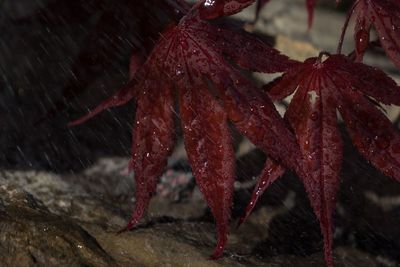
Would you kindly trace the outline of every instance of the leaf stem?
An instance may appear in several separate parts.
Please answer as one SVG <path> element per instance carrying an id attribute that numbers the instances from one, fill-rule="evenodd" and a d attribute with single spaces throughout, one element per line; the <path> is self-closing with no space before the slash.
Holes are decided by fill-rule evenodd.
<path id="1" fill-rule="evenodd" d="M 342 52 L 342 48 L 346 31 L 347 31 L 348 25 L 353 14 L 357 5 L 359 4 L 360 0 L 357 0 L 353 5 L 352 7 L 348 13 L 345 23 L 342 29 L 342 31 L 338 45 L 337 52 L 337 54 L 341 54 Z"/>
<path id="2" fill-rule="evenodd" d="M 321 51 L 319 54 L 317 61 L 318 63 L 322 63 L 322 62 L 326 60 L 323 58 L 327 57 L 330 57 L 331 55 L 330 53 L 325 51 Z"/>

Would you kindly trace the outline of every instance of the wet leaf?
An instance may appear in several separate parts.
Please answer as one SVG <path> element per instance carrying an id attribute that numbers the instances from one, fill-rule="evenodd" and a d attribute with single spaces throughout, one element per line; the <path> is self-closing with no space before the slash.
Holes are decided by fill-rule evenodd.
<path id="1" fill-rule="evenodd" d="M 294 96 L 285 115 L 297 136 L 301 151 L 305 160 L 307 172 L 311 175 L 303 177 L 303 182 L 313 209 L 319 221 L 324 240 L 325 258 L 328 266 L 333 266 L 332 250 L 333 236 L 333 213 L 335 209 L 336 197 L 340 182 L 339 176 L 343 158 L 343 146 L 340 132 L 337 123 L 336 110 L 340 111 L 353 142 L 361 154 L 383 173 L 400 181 L 400 134 L 386 117 L 375 105 L 376 101 L 391 104 L 400 105 L 400 89 L 395 82 L 381 71 L 360 63 L 355 63 L 343 55 L 333 55 L 322 61 L 326 55 L 322 54 L 319 58 L 310 58 L 301 65 L 294 66 L 289 71 L 266 87 L 272 99 L 281 99 L 295 92 Z M 264 172 L 262 178 L 254 191 L 252 201 L 248 206 L 245 218 L 254 206 L 260 192 L 264 192 L 267 186 L 274 181 L 282 174 L 282 170 L 270 161 L 268 172 Z"/>
<path id="2" fill-rule="evenodd" d="M 234 169 L 235 159 L 231 135 L 227 122 L 227 114 L 212 96 L 206 87 L 193 88 L 186 86 L 192 82 L 188 76 L 187 79 L 183 79 L 179 87 L 181 119 L 184 136 L 185 146 L 198 186 L 206 199 L 216 220 L 218 235 L 217 245 L 214 253 L 212 257 L 217 258 L 222 254 L 226 241 L 231 210 L 234 187 Z"/>
<path id="3" fill-rule="evenodd" d="M 158 179 L 161 174 L 172 146 L 174 128 L 171 116 L 173 104 L 170 94 L 179 96 L 179 102 L 185 145 L 196 180 L 210 207 L 216 221 L 218 236 L 217 246 L 212 257 L 217 258 L 221 256 L 226 243 L 232 202 L 234 174 L 234 156 L 228 121 L 232 122 L 234 126 L 279 163 L 304 175 L 300 152 L 294 135 L 279 115 L 273 104 L 265 94 L 251 83 L 238 69 L 230 64 L 231 60 L 244 69 L 271 73 L 284 71 L 298 62 L 292 61 L 250 34 L 227 27 L 212 24 L 201 18 L 205 2 L 198 2 L 180 21 L 163 32 L 154 48 L 142 66 L 135 57 L 132 61 L 132 78 L 128 85 L 100 105 L 87 115 L 73 124 L 82 123 L 107 108 L 122 105 L 133 98 L 136 102 L 138 108 L 134 133 L 131 167 L 134 171 L 137 187 L 136 196 L 137 202 L 131 219 L 125 229 L 131 229 L 138 223 L 148 205 Z M 235 2 L 240 3 L 239 8 L 233 9 L 237 12 L 251 1 L 225 1 L 226 6 Z"/>
<path id="4" fill-rule="evenodd" d="M 212 19 L 223 16 L 227 16 L 235 14 L 247 7 L 255 2 L 255 0 L 204 0 L 202 4 L 201 4 L 199 8 L 200 16 L 203 19 Z"/>
<path id="5" fill-rule="evenodd" d="M 345 32 L 351 17 L 356 17 L 356 22 L 354 31 L 355 49 L 357 61 L 361 61 L 370 41 L 370 32 L 372 27 L 374 27 L 377 33 L 381 45 L 389 57 L 398 68 L 400 68 L 400 0 L 358 0 L 355 1 L 345 24 L 339 46 L 339 52 L 340 52 Z"/>

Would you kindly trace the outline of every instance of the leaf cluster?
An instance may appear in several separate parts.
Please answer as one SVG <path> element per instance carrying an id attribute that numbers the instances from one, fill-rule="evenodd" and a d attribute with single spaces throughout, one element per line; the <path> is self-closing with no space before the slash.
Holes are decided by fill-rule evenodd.
<path id="1" fill-rule="evenodd" d="M 219 19 L 236 13 L 253 4 L 256 0 L 200 0 L 192 6 L 181 0 L 149 1 L 149 4 L 165 9 L 170 18 L 168 26 L 151 32 L 143 31 L 143 42 L 135 46 L 132 54 L 129 74 L 130 80 L 125 86 L 82 118 L 70 124 L 76 125 L 84 122 L 106 109 L 123 105 L 130 101 L 135 101 L 137 108 L 133 125 L 132 150 L 129 168 L 134 174 L 136 185 L 136 204 L 130 220 L 124 230 L 130 230 L 138 224 L 150 202 L 176 140 L 175 131 L 177 124 L 181 126 L 187 154 L 197 183 L 215 218 L 218 237 L 217 244 L 212 258 L 220 258 L 226 244 L 231 213 L 235 176 L 235 157 L 230 124 L 268 155 L 264 169 L 260 175 L 251 200 L 240 222 L 244 221 L 266 189 L 288 169 L 296 172 L 303 183 L 314 211 L 319 221 L 324 240 L 325 258 L 328 266 L 333 266 L 332 248 L 333 238 L 333 219 L 343 157 L 343 145 L 338 125 L 337 112 L 341 115 L 354 145 L 362 155 L 378 169 L 395 180 L 400 180 L 400 134 L 381 110 L 379 103 L 400 105 L 400 87 L 382 71 L 362 63 L 363 56 L 370 46 L 381 46 L 395 65 L 400 69 L 400 0 L 355 0 L 348 14 L 336 54 L 322 52 L 319 56 L 299 62 L 290 59 L 255 36 Z M 349 55 L 342 54 L 341 49 L 348 23 L 353 16 L 356 20 L 354 33 L 355 51 Z M 260 89 L 242 71 L 284 74 Z M 98 31 L 114 36 L 107 27 L 109 18 L 116 18 L 112 8 L 106 5 L 98 25 Z M 292 94 L 293 98 L 283 119 L 272 104 Z M 311 28 L 316 0 L 307 0 L 308 22 Z M 258 0 L 256 8 L 256 18 L 262 7 L 267 6 L 268 0 Z M 369 40 L 372 27 L 377 31 L 378 41 Z M 77 65 L 83 62 L 89 52 L 84 50 L 79 57 Z M 101 0 L 91 0 L 85 6 L 103 4 Z M 131 13 L 141 5 L 131 0 Z M 52 20 L 44 15 L 51 6 L 44 9 L 41 18 Z M 87 13 L 83 12 L 79 19 L 84 19 Z M 158 40 L 149 46 L 149 40 Z"/>

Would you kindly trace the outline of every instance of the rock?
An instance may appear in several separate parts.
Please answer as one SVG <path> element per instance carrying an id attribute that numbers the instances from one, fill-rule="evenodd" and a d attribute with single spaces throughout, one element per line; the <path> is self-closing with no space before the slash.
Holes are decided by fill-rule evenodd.
<path id="1" fill-rule="evenodd" d="M 372 257 L 355 249 L 348 247 L 340 247 L 334 250 L 334 256 L 335 266 L 338 267 L 360 266 L 367 267 L 376 267 L 381 266 L 375 262 Z M 270 261 L 268 266 L 278 267 L 279 266 L 307 267 L 319 267 L 325 265 L 323 258 L 322 253 L 317 253 L 306 257 L 292 256 L 288 255 L 275 257 Z"/>
<path id="2" fill-rule="evenodd" d="M 2 173 L 0 192 L 0 227 L 2 234 L 0 241 L 0 255 L 8 265 L 30 266 L 34 264 L 38 266 L 150 266 L 319 266 L 323 266 L 322 246 L 318 240 L 315 249 L 304 255 L 268 255 L 260 252 L 268 250 L 270 245 L 265 242 L 270 236 L 270 225 L 280 218 L 290 218 L 289 211 L 294 208 L 295 194 L 289 192 L 283 203 L 279 201 L 272 206 L 266 205 L 255 210 L 246 223 L 236 230 L 232 223 L 232 230 L 224 257 L 217 261 L 208 261 L 208 256 L 212 253 L 215 242 L 215 228 L 211 217 L 204 216 L 206 209 L 204 202 L 199 195 L 179 204 L 167 196 L 157 196 L 152 203 L 147 219 L 136 230 L 117 235 L 116 233 L 124 224 L 129 212 L 119 208 L 122 204 L 111 200 L 128 192 L 117 188 L 120 181 L 111 178 L 113 171 L 109 169 L 112 174 L 107 178 L 107 173 L 84 180 L 83 174 L 61 176 L 49 173 L 29 171 L 8 171 Z M 360 262 L 367 266 L 377 266 L 374 258 L 353 248 L 340 247 L 335 250 L 336 266 L 357 266 Z M 101 189 L 100 184 L 107 184 L 108 188 Z M 103 199 L 98 198 L 99 193 L 104 195 Z M 91 187 L 89 181 L 96 184 Z M 282 245 L 273 242 L 273 246 Z"/>
<path id="3" fill-rule="evenodd" d="M 83 175 L 75 176 L 68 175 L 62 176 L 46 172 L 28 171 L 4 171 L 1 175 L 5 183 L 26 191 L 43 204 L 51 212 L 58 215 L 76 219 L 83 222 L 90 223 L 96 223 L 103 226 L 110 225 L 121 225 L 124 221 L 123 216 L 125 213 L 116 205 L 109 204 L 120 197 L 117 185 L 117 181 L 113 175 L 107 176 L 107 179 L 100 179 L 96 175 L 90 179 Z M 110 181 L 114 181 L 111 187 L 114 193 L 113 195 L 107 192 L 110 188 Z M 87 187 L 90 181 L 92 191 L 86 190 L 86 185 Z M 104 185 L 101 193 L 98 189 L 99 184 Z M 126 201 L 124 204 L 128 206 L 130 202 Z"/>
<path id="4" fill-rule="evenodd" d="M 0 188 L 0 229 L 1 233 L 0 242 L 0 256 L 2 266 L 102 266 L 116 266 L 115 262 L 100 246 L 93 237 L 89 234 L 81 227 L 68 218 L 56 215 L 50 212 L 42 203 L 38 201 L 30 194 L 4 184 Z"/>
<path id="5" fill-rule="evenodd" d="M 199 267 L 203 266 L 218 267 L 240 267 L 250 266 L 281 267 L 317 267 L 324 266 L 324 260 L 321 252 L 308 256 L 283 255 L 272 257 L 262 257 L 252 254 L 240 254 L 232 245 L 232 240 L 235 240 L 239 244 L 243 242 L 243 234 L 239 235 L 233 234 L 230 237 L 231 242 L 224 254 L 224 257 L 216 261 L 211 261 L 207 259 L 213 250 L 213 246 L 215 243 L 213 232 L 209 230 L 214 228 L 213 224 L 208 223 L 174 222 L 155 224 L 135 231 L 118 236 L 103 231 L 97 232 L 95 230 L 91 232 L 108 252 L 123 266 L 132 266 L 133 262 L 141 266 L 152 267 L 165 266 L 184 267 L 188 266 Z M 343 247 L 335 249 L 335 267 L 353 267 L 360 266 L 371 267 L 378 266 L 372 257 L 352 248 Z"/>

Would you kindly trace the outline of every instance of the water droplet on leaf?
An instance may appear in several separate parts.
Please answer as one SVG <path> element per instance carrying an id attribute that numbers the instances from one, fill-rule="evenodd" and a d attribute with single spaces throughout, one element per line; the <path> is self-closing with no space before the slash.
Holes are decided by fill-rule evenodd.
<path id="1" fill-rule="evenodd" d="M 356 46 L 356 50 L 357 54 L 364 54 L 364 53 L 368 46 L 369 42 L 369 32 L 363 29 L 361 30 L 359 30 L 356 34 L 356 39 L 357 43 Z"/>
<path id="2" fill-rule="evenodd" d="M 216 18 L 223 15 L 224 8 L 225 4 L 225 0 L 207 0 L 199 7 L 200 17 L 203 19 L 211 19 Z"/>
<path id="3" fill-rule="evenodd" d="M 377 146 L 381 149 L 385 149 L 389 147 L 390 143 L 390 142 L 386 137 L 382 136 L 376 136 L 374 139 Z"/>
<path id="4" fill-rule="evenodd" d="M 316 121 L 318 118 L 318 114 L 315 112 L 313 112 L 310 117 L 312 119 L 310 120 Z"/>

